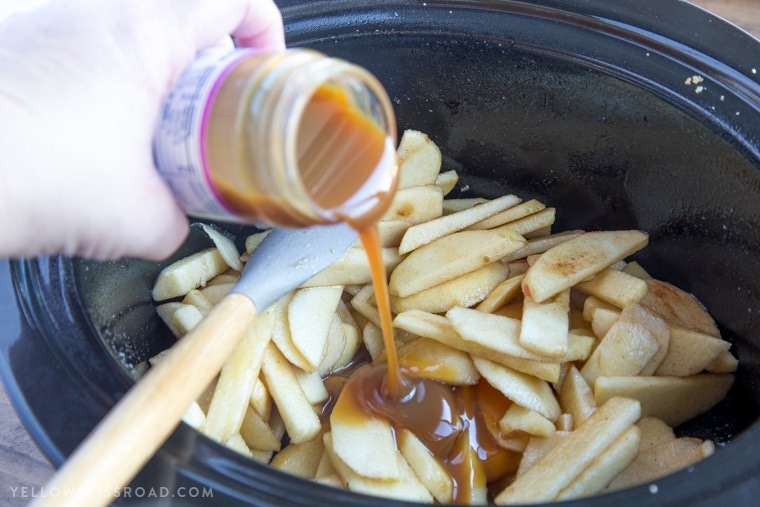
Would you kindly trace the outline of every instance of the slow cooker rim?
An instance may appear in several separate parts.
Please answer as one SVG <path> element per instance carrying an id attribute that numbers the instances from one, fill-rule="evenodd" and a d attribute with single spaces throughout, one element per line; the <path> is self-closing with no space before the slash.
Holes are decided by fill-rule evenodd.
<path id="1" fill-rule="evenodd" d="M 564 38 L 557 44 L 551 44 L 541 37 L 530 33 L 519 33 L 523 38 L 509 41 L 514 45 L 528 47 L 597 69 L 651 91 L 729 132 L 755 160 L 760 160 L 760 133 L 751 142 L 743 140 L 746 134 L 755 130 L 746 113 L 760 114 L 760 76 L 757 63 L 760 59 L 760 44 L 757 38 L 709 12 L 682 0 L 620 0 L 613 2 L 590 0 L 580 3 L 570 0 L 440 0 L 430 2 L 415 0 L 381 0 L 370 5 L 356 0 L 331 0 L 308 3 L 297 0 L 280 0 L 288 44 L 304 45 L 332 38 L 325 27 L 346 29 L 346 38 L 372 36 L 375 30 L 382 29 L 393 35 L 416 34 L 423 29 L 427 34 L 452 33 L 473 39 L 488 39 L 471 26 L 456 25 L 454 17 L 445 15 L 459 9 L 549 19 L 561 26 L 574 27 L 608 37 L 617 38 L 638 46 L 647 58 L 662 57 L 665 61 L 684 63 L 693 73 L 668 76 L 667 85 L 659 81 L 666 78 L 663 73 L 646 76 L 645 68 L 659 68 L 649 63 L 635 62 L 635 56 L 628 55 L 627 66 L 613 68 L 596 54 L 594 49 L 573 44 L 572 38 Z M 692 75 L 710 76 L 716 86 L 727 89 L 718 102 L 708 99 L 708 93 L 679 93 L 675 91 Z M 385 17 L 375 12 L 379 6 L 394 10 L 394 18 Z M 697 24 L 672 24 L 667 22 L 668 16 L 677 19 L 687 19 Z M 489 36 L 503 38 L 509 27 L 500 27 Z M 734 96 L 740 99 L 729 106 L 722 100 Z M 358 17 L 361 29 L 351 30 Z M 694 25 L 702 31 L 699 37 L 694 36 Z M 402 25 L 401 19 L 413 21 L 407 26 Z"/>
<path id="2" fill-rule="evenodd" d="M 36 260 L 23 260 L 11 262 L 11 269 L 19 270 L 34 269 L 41 263 L 47 262 L 44 257 Z M 718 461 L 712 462 L 714 457 L 695 466 L 695 469 L 713 470 L 717 471 L 721 470 L 725 471 L 722 466 Z M 737 443 L 741 443 L 745 439 L 752 437 L 760 438 L 760 429 L 756 425 L 737 437 Z M 571 2 L 559 1 L 554 2 L 550 1 L 544 2 L 537 1 L 535 2 L 505 2 L 507 3 L 534 4 L 539 5 L 559 6 L 568 4 Z M 231 451 L 224 449 L 222 453 L 224 457 L 240 463 L 248 463 L 248 461 L 235 455 Z M 480 4 L 492 4 L 492 2 L 464 1 L 462 2 L 450 2 L 452 6 L 464 5 L 468 7 L 476 7 Z M 408 6 L 412 5 L 418 7 L 420 2 L 379 2 L 374 7 L 393 4 L 393 5 Z M 295 1 L 284 1 L 279 3 L 284 7 L 284 16 L 287 23 L 288 17 L 288 5 L 292 5 L 296 6 L 304 2 Z M 316 2 L 325 6 L 329 5 L 330 10 L 337 9 L 336 5 L 349 4 L 354 2 L 342 2 Z M 278 472 L 275 472 L 276 479 L 288 483 L 292 478 Z M 752 461 L 751 466 L 748 470 L 760 470 L 760 457 Z M 129 377 L 124 375 L 116 381 L 121 384 L 126 388 L 129 386 Z M 44 431 L 39 431 L 33 426 L 38 423 L 33 419 L 29 421 L 35 435 L 45 435 Z M 599 2 L 593 1 L 588 3 L 589 9 L 607 2 Z M 104 403 L 102 398 L 100 402 L 105 410 L 109 407 L 109 403 L 115 402 L 114 399 Z M 14 403 L 18 403 L 18 407 L 23 407 L 23 393 L 19 393 L 22 400 L 14 400 Z M 665 483 L 677 480 L 670 477 L 665 477 L 662 482 Z M 662 2 L 662 4 L 681 4 L 682 2 L 671 1 L 673 2 Z M 442 5 L 446 2 L 433 2 L 434 5 Z M 351 498 L 355 499 L 353 494 L 348 494 L 347 498 Z M 639 3 L 660 3 L 655 1 L 655 2 L 644 1 Z M 617 498 L 617 494 L 613 494 L 609 499 Z M 760 44 L 757 44 L 758 54 L 760 54 Z M 34 293 L 30 293 L 27 297 L 33 297 Z M 186 427 L 183 431 L 193 431 Z M 57 457 L 51 454 L 51 458 L 55 459 Z M 329 490 L 332 496 L 334 494 L 333 490 Z M 630 498 L 630 493 L 628 493 L 626 498 Z M 90 332 L 95 332 L 91 328 Z M 7 370 L 3 368 L 5 374 Z M 19 408 L 22 412 L 24 408 Z M 690 497 L 694 498 L 696 494 Z"/>

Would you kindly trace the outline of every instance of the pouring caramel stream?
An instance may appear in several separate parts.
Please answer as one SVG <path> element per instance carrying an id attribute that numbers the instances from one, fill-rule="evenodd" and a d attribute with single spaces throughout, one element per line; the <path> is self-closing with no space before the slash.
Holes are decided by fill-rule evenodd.
<path id="1" fill-rule="evenodd" d="M 327 385 L 340 393 L 333 392 L 333 405 L 326 411 L 346 420 L 360 421 L 368 416 L 382 418 L 388 421 L 397 433 L 402 429 L 407 429 L 420 439 L 445 468 L 452 480 L 453 492 L 452 502 L 468 503 L 485 501 L 486 487 L 503 479 L 516 471 L 520 456 L 500 447 L 494 435 L 498 433 L 498 421 L 511 403 L 500 393 L 483 380 L 473 386 L 450 386 L 432 379 L 424 378 L 421 374 L 429 365 L 417 364 L 405 369 L 400 366 L 394 339 L 386 272 L 382 261 L 379 235 L 376 226 L 371 226 L 360 231 L 360 238 L 368 256 L 382 328 L 387 361 L 356 365 L 348 371 L 327 379 Z"/>

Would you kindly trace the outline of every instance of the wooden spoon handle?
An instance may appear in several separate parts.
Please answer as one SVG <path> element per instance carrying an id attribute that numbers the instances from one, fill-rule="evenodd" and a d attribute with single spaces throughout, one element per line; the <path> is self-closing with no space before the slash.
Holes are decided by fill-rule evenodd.
<path id="1" fill-rule="evenodd" d="M 32 506 L 103 506 L 112 503 L 118 493 L 136 474 L 164 442 L 177 426 L 189 404 L 201 394 L 219 371 L 256 317 L 256 308 L 249 298 L 237 293 L 227 295 L 203 320 L 199 325 L 175 344 L 159 363 L 148 372 L 114 407 L 79 446 L 43 489 L 43 494 L 33 502 Z"/>

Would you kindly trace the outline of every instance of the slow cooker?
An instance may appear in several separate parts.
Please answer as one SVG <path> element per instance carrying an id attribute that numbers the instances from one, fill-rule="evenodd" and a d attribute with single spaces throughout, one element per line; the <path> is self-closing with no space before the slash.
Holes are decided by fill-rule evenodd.
<path id="1" fill-rule="evenodd" d="M 718 452 L 700 463 L 647 485 L 570 503 L 574 505 L 754 505 L 760 493 L 760 183 L 760 41 L 686 2 L 671 0 L 469 0 L 446 1 L 378 0 L 373 2 L 281 0 L 289 45 L 311 47 L 365 66 L 381 80 L 394 102 L 400 128 L 425 131 L 443 149 L 445 166 L 461 173 L 465 195 L 491 197 L 510 192 L 549 203 L 558 209 L 556 229 L 640 228 L 650 233 L 650 246 L 635 258 L 654 275 L 694 293 L 712 313 L 740 362 L 734 387 L 724 401 L 708 413 L 678 429 L 678 433 L 716 440 Z M 165 264 L 132 259 L 101 263 L 61 256 L 0 262 L 0 371 L 14 405 L 33 438 L 54 463 L 59 465 L 135 381 L 132 366 L 171 344 L 172 338 L 156 316 L 149 291 L 156 274 Z M 130 485 L 135 494 L 118 497 L 117 504 L 184 505 L 394 505 L 391 501 L 361 496 L 289 476 L 235 454 L 182 424 Z M 193 234 L 174 259 L 202 247 L 203 238 Z M 244 227 L 227 227 L 242 234 Z"/>

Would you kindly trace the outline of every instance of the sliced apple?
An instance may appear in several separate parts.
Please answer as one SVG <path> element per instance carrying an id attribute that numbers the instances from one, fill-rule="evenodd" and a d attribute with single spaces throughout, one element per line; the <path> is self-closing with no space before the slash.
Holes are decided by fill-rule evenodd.
<path id="1" fill-rule="evenodd" d="M 413 341 L 399 348 L 397 352 L 399 365 L 416 376 L 437 380 L 446 384 L 458 386 L 476 384 L 480 377 L 469 354 L 430 338 L 423 337 Z"/>
<path id="2" fill-rule="evenodd" d="M 474 198 L 463 198 L 445 199 L 443 202 L 443 214 L 449 214 L 464 210 L 488 202 L 488 199 L 480 197 Z"/>
<path id="3" fill-rule="evenodd" d="M 549 384 L 546 382 L 483 358 L 473 358 L 474 364 L 483 377 L 506 397 L 522 407 L 535 411 L 551 421 L 555 421 L 562 412 Z"/>
<path id="4" fill-rule="evenodd" d="M 641 433 L 640 451 L 644 451 L 650 447 L 671 441 L 677 439 L 672 428 L 659 418 L 651 416 L 645 416 L 638 421 L 637 425 L 640 429 Z"/>
<path id="5" fill-rule="evenodd" d="M 633 462 L 613 480 L 608 489 L 610 491 L 615 491 L 657 479 L 693 464 L 701 460 L 711 453 L 709 445 L 705 446 L 702 440 L 694 438 L 685 437 L 672 440 L 668 442 L 653 446 L 641 451 Z"/>
<path id="6" fill-rule="evenodd" d="M 400 451 L 416 475 L 438 502 L 444 504 L 452 503 L 454 491 L 454 483 L 446 470 L 441 463 L 415 434 L 407 429 L 401 429 L 397 437 Z"/>
<path id="7" fill-rule="evenodd" d="M 520 344 L 527 349 L 546 357 L 560 358 L 566 355 L 568 346 L 570 290 L 568 289 L 540 303 L 527 296 L 524 298 L 523 305 L 522 322 L 519 340 Z"/>
<path id="8" fill-rule="evenodd" d="M 639 375 L 641 372 L 660 349 L 660 344 L 650 331 L 646 328 L 637 324 L 619 321 L 614 324 L 595 349 L 580 371 L 585 380 L 592 386 L 598 376 L 628 376 Z"/>
<path id="9" fill-rule="evenodd" d="M 402 135 L 397 151 L 399 170 L 398 189 L 430 185 L 434 185 L 441 169 L 442 156 L 439 148 L 426 134 L 416 130 L 406 129 Z"/>
<path id="10" fill-rule="evenodd" d="M 301 354 L 310 366 L 306 371 L 311 372 L 318 368 L 326 353 L 330 327 L 343 291 L 341 286 L 303 288 L 296 291 L 287 307 L 287 314 L 290 331 L 294 346 Z"/>
<path id="11" fill-rule="evenodd" d="M 359 285 L 371 282 L 371 274 L 366 252 L 360 247 L 351 247 L 338 259 L 326 268 L 305 282 L 301 287 L 314 287 L 344 285 Z M 382 247 L 381 255 L 386 272 L 390 272 L 402 261 L 395 247 Z"/>
<path id="12" fill-rule="evenodd" d="M 603 405 L 574 431 L 561 440 L 538 461 L 494 498 L 497 504 L 546 502 L 554 500 L 560 492 L 572 483 L 596 459 L 614 442 L 637 421 L 641 413 L 638 401 L 622 398 L 613 398 Z"/>
<path id="13" fill-rule="evenodd" d="M 296 378 L 291 365 L 274 345 L 270 343 L 266 350 L 261 368 L 263 379 L 283 421 L 291 442 L 299 443 L 314 439 L 321 431 L 322 425 L 317 415 L 304 394 Z"/>
<path id="14" fill-rule="evenodd" d="M 487 358 L 516 370 L 550 382 L 555 382 L 559 378 L 560 370 L 560 365 L 556 363 L 541 362 L 519 358 L 493 350 L 488 346 L 478 342 L 465 340 L 459 335 L 446 317 L 418 310 L 411 310 L 400 314 L 394 319 L 394 327 L 422 336 L 430 338 L 456 349 L 470 354 L 474 356 Z"/>
<path id="15" fill-rule="evenodd" d="M 287 294 L 274 303 L 270 308 L 273 312 L 274 316 L 274 325 L 272 335 L 272 340 L 278 349 L 293 366 L 306 370 L 310 369 L 310 363 L 306 360 L 301 352 L 294 344 L 288 321 L 288 307 L 293 297 L 293 292 Z"/>
<path id="16" fill-rule="evenodd" d="M 723 354 L 729 350 L 731 344 L 724 340 L 699 332 L 678 327 L 670 326 L 670 332 L 669 349 L 664 359 L 655 371 L 654 375 L 671 376 L 688 376 L 697 374 L 706 369 Z"/>
<path id="17" fill-rule="evenodd" d="M 419 186 L 398 190 L 389 208 L 383 216 L 381 220 L 386 221 L 400 220 L 410 222 L 413 224 L 422 223 L 440 217 L 443 213 L 443 193 L 441 187 L 431 183 L 431 185 Z"/>
<path id="18" fill-rule="evenodd" d="M 581 282 L 575 285 L 576 289 L 585 294 L 595 296 L 606 302 L 616 306 L 618 308 L 623 308 L 638 302 L 647 292 L 647 285 L 644 280 L 615 269 L 608 268 L 600 272 L 590 280 Z"/>
<path id="19" fill-rule="evenodd" d="M 428 289 L 497 261 L 503 256 L 525 245 L 525 239 L 512 231 L 498 232 L 490 231 L 461 231 L 440 238 L 413 251 L 394 269 L 390 276 L 389 287 L 390 294 L 399 297 L 404 297 Z"/>
<path id="20" fill-rule="evenodd" d="M 485 219 L 471 226 L 470 229 L 477 230 L 491 229 L 497 227 L 513 222 L 538 212 L 546 208 L 545 204 L 533 199 L 515 206 Z"/>
<path id="21" fill-rule="evenodd" d="M 438 186 L 442 189 L 444 196 L 448 195 L 455 187 L 459 180 L 459 176 L 456 170 L 449 170 L 444 172 L 440 172 L 437 177 L 435 183 Z"/>
<path id="22" fill-rule="evenodd" d="M 642 416 L 654 416 L 661 419 L 673 428 L 707 411 L 724 398 L 733 384 L 734 376 L 729 374 L 701 374 L 688 377 L 663 377 L 659 376 L 639 377 L 598 377 L 594 385 L 595 398 L 600 405 L 613 397 L 624 397 L 638 400 L 641 404 Z"/>
<path id="23" fill-rule="evenodd" d="M 639 452 L 640 430 L 635 426 L 631 426 L 616 440 L 595 459 L 587 467 L 575 480 L 557 495 L 556 500 L 568 500 L 587 497 L 598 494 L 606 488 L 623 470 L 627 469 L 637 456 Z"/>
<path id="24" fill-rule="evenodd" d="M 298 444 L 290 444 L 277 453 L 269 464 L 274 467 L 285 472 L 298 476 L 311 479 L 315 478 L 317 473 L 318 467 L 324 453 L 324 444 L 322 438 L 314 438 L 316 439 Z"/>
<path id="25" fill-rule="evenodd" d="M 152 296 L 155 301 L 161 301 L 185 295 L 191 290 L 200 287 L 205 286 L 208 281 L 227 270 L 228 266 L 220 252 L 217 248 L 210 248 L 175 261 L 161 270 L 153 286 Z"/>
<path id="26" fill-rule="evenodd" d="M 483 301 L 489 293 L 509 276 L 509 267 L 499 262 L 494 262 L 425 290 L 404 297 L 390 296 L 391 309 L 395 314 L 410 310 L 417 309 L 435 313 L 442 313 L 456 306 L 471 307 Z"/>
<path id="27" fill-rule="evenodd" d="M 660 316 L 670 325 L 695 331 L 719 338 L 720 333 L 715 322 L 699 301 L 691 294 L 669 283 L 660 280 L 648 279 L 646 281 L 648 290 L 645 296 L 640 300 L 640 304 Z"/>
<path id="28" fill-rule="evenodd" d="M 555 426 L 553 422 L 541 414 L 533 410 L 527 409 L 517 404 L 513 403 L 507 410 L 503 417 L 499 420 L 499 426 L 502 434 L 509 435 L 514 432 L 521 432 L 532 436 L 547 437 L 555 432 Z"/>
<path id="29" fill-rule="evenodd" d="M 559 402 L 563 411 L 572 415 L 574 426 L 577 426 L 587 419 L 598 407 L 591 387 L 586 381 L 575 366 L 571 364 L 563 380 L 559 394 Z"/>
<path id="30" fill-rule="evenodd" d="M 332 441 L 333 432 L 329 432 L 324 435 L 325 448 L 335 469 L 348 489 L 354 492 L 377 497 L 416 502 L 433 503 L 433 497 L 424 485 L 419 480 L 401 453 L 395 452 L 393 459 L 393 466 L 397 473 L 395 479 L 380 479 L 359 474 L 343 461 L 334 449 L 335 445 Z M 369 461 L 376 460 L 376 456 L 369 456 Z"/>
<path id="31" fill-rule="evenodd" d="M 636 230 L 624 230 L 620 231 L 600 231 L 588 232 L 558 245 L 542 254 L 528 270 L 522 282 L 523 292 L 539 302 L 543 301 L 599 272 L 644 247 L 648 242 L 648 236 L 644 232 Z"/>
<path id="32" fill-rule="evenodd" d="M 510 278 L 501 283 L 491 291 L 487 297 L 482 302 L 477 305 L 476 309 L 483 312 L 492 313 L 496 311 L 505 305 L 513 301 L 517 296 L 521 294 L 521 287 L 522 275 L 511 276 L 513 271 L 510 268 Z"/>
<path id="33" fill-rule="evenodd" d="M 502 262 L 510 262 L 515 260 L 522 259 L 528 256 L 543 253 L 552 248 L 564 242 L 581 235 L 585 231 L 577 230 L 571 230 L 532 239 L 529 240 L 527 245 L 519 250 L 502 258 Z"/>
<path id="34" fill-rule="evenodd" d="M 401 473 L 396 460 L 397 450 L 393 429 L 387 420 L 372 416 L 353 404 L 352 400 L 345 396 L 340 396 L 330 416 L 330 424 L 332 436 L 332 447 L 336 455 L 352 470 L 357 474 L 361 476 L 374 479 L 395 480 L 399 479 Z"/>
<path id="35" fill-rule="evenodd" d="M 506 195 L 471 208 L 450 214 L 410 227 L 405 234 L 399 246 L 399 254 L 403 255 L 444 236 L 457 232 L 481 220 L 518 204 L 521 200 L 513 195 Z"/>
<path id="36" fill-rule="evenodd" d="M 209 237 L 219 251 L 221 256 L 229 267 L 239 272 L 243 270 L 243 265 L 240 259 L 240 253 L 232 239 L 227 236 L 220 231 L 206 224 L 200 224 L 201 228 Z"/>
<path id="37" fill-rule="evenodd" d="M 500 231 L 498 230 L 511 230 L 521 235 L 528 237 L 544 237 L 550 235 L 550 226 L 555 222 L 556 212 L 556 208 L 547 208 L 533 214 L 495 228 L 490 230 Z"/>

